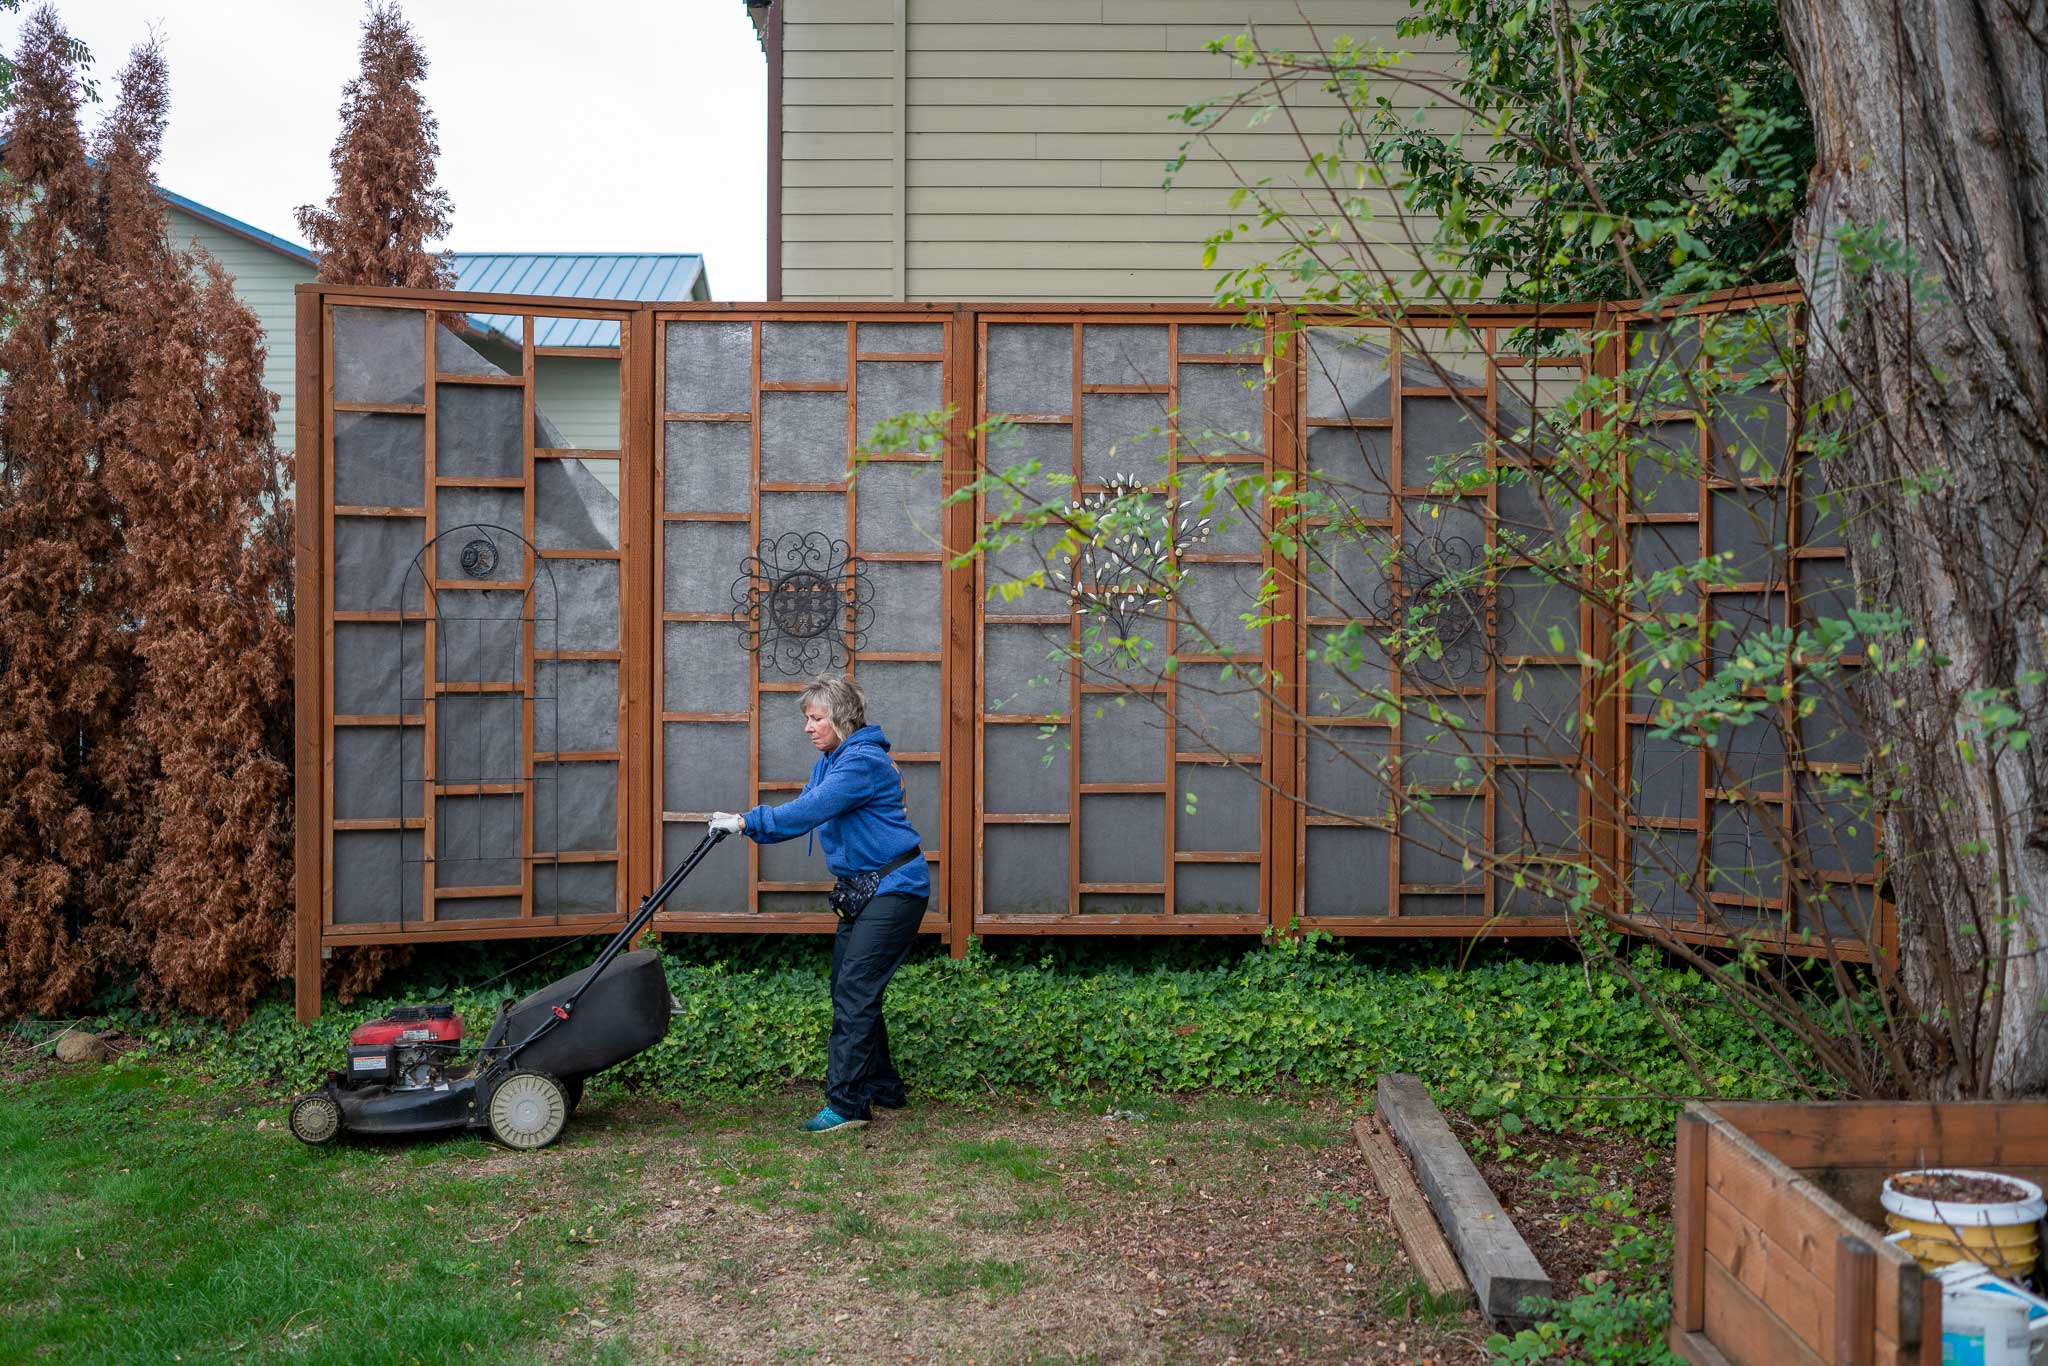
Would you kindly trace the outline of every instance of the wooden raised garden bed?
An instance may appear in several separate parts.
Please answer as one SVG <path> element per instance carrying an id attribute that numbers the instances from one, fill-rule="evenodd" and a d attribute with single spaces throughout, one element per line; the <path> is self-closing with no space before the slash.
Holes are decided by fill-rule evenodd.
<path id="1" fill-rule="evenodd" d="M 1984 1168 L 2040 1182 L 2048 1177 L 2048 1102 L 1954 1103 L 1692 1104 L 1679 1119 L 1673 1199 L 1675 1230 L 1670 1347 L 1692 1362 L 1811 1366 L 1815 1363 L 1938 1363 L 1942 1357 L 1940 1286 L 1901 1251 L 1886 1243 L 1878 1190 L 1888 1174 L 1924 1165 Z"/>

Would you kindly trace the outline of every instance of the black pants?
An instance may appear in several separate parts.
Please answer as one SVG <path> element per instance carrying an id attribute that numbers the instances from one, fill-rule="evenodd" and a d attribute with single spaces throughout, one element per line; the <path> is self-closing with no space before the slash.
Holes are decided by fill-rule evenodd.
<path id="1" fill-rule="evenodd" d="M 890 894 L 874 897 L 853 922 L 840 922 L 835 936 L 832 965 L 833 1021 L 829 1038 L 825 1096 L 828 1107 L 845 1119 L 868 1119 L 874 1104 L 900 1106 L 906 1102 L 905 1086 L 890 1057 L 882 1000 L 888 983 L 907 956 L 927 907 L 929 898 Z"/>

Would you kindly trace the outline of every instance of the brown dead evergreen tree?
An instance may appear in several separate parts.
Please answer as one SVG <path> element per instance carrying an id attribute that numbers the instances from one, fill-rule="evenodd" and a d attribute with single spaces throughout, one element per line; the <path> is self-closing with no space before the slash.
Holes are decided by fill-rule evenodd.
<path id="1" fill-rule="evenodd" d="M 91 994 L 96 973 L 84 932 L 129 892 L 126 851 L 133 813 L 109 809 L 108 794 L 135 788 L 147 757 L 130 723 L 138 665 L 121 605 L 125 572 L 117 501 L 104 476 L 107 402 L 122 387 L 124 367 L 108 321 L 98 178 L 87 160 L 78 119 L 80 93 L 73 47 L 53 10 L 43 8 L 24 27 L 7 116 L 0 212 L 14 226 L 0 238 L 0 369 L 7 381 L 0 389 L 0 1013 L 65 1009 Z"/>
<path id="2" fill-rule="evenodd" d="M 429 68 L 425 53 L 394 0 L 369 6 L 360 46 L 361 72 L 344 87 L 340 132 L 330 159 L 336 183 L 325 207 L 303 206 L 296 219 L 318 253 L 321 282 L 413 288 L 452 288 L 453 268 L 448 256 L 428 251 L 428 244 L 449 232 L 452 205 L 448 194 L 435 183 L 439 146 L 437 121 L 418 89 Z"/>
<path id="3" fill-rule="evenodd" d="M 131 360 L 124 389 L 107 413 L 107 480 L 122 510 L 133 639 L 141 661 L 141 686 L 131 724 L 153 759 L 146 790 L 115 794 L 142 817 L 129 850 L 134 894 L 100 925 L 107 965 L 138 969 L 143 997 L 237 1021 L 288 966 L 291 937 L 291 808 L 288 764 L 290 512 L 273 435 L 274 397 L 262 385 L 262 328 L 210 256 L 173 247 L 152 174 L 168 109 L 168 77 L 160 51 L 152 45 L 137 49 L 120 77 L 118 104 L 94 147 L 101 166 L 109 317 L 116 348 Z"/>

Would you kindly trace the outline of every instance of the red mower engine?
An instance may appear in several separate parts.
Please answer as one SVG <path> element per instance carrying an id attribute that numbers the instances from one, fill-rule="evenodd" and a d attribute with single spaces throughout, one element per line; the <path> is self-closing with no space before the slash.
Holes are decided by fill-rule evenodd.
<path id="1" fill-rule="evenodd" d="M 345 1085 L 351 1087 L 379 1084 L 398 1090 L 422 1089 L 442 1084 L 464 1037 L 463 1023 L 448 1004 L 400 1006 L 383 1018 L 357 1027 L 351 1034 Z"/>

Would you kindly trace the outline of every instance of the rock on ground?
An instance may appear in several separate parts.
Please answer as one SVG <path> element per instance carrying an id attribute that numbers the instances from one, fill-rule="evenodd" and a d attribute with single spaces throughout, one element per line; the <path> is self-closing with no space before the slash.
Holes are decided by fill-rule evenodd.
<path id="1" fill-rule="evenodd" d="M 57 1061 L 68 1063 L 104 1062 L 114 1057 L 114 1050 L 107 1042 L 94 1034 L 77 1030 L 67 1030 L 58 1040 L 55 1049 Z"/>

